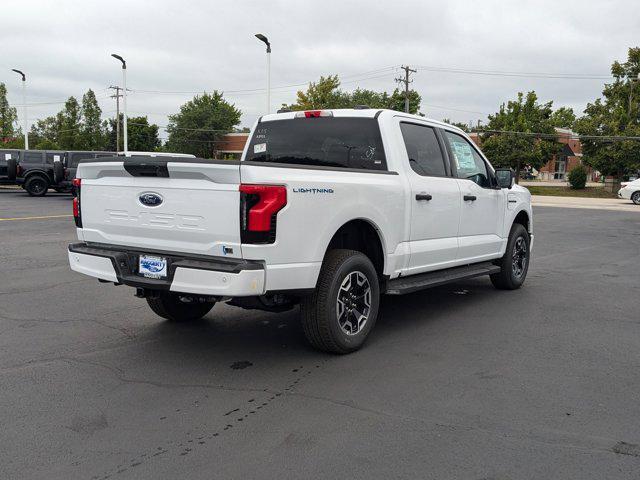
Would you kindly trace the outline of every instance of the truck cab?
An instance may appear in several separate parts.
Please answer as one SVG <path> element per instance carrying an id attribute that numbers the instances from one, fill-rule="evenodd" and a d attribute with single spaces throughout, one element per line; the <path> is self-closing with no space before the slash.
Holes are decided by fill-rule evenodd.
<path id="1" fill-rule="evenodd" d="M 219 301 L 242 307 L 281 310 L 300 303 L 303 328 L 310 342 L 318 349 L 343 354 L 361 347 L 375 323 L 382 294 L 400 295 L 465 278 L 487 275 L 498 289 L 519 289 L 526 277 L 533 238 L 530 192 L 514 184 L 513 171 L 494 168 L 468 136 L 455 126 L 391 110 L 346 109 L 290 112 L 266 115 L 256 122 L 240 161 L 168 157 L 152 159 L 137 157 L 79 164 L 77 183 L 80 192 L 73 206 L 80 243 L 69 245 L 70 268 L 105 281 L 132 286 L 159 316 L 175 321 L 201 318 Z"/>

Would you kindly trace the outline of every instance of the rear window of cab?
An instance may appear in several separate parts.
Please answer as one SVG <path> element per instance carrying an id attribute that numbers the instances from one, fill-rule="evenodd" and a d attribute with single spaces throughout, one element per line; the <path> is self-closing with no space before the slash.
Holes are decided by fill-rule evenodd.
<path id="1" fill-rule="evenodd" d="M 262 122 L 258 124 L 249 145 L 245 161 L 334 168 L 343 168 L 369 170 L 387 170 L 387 166 L 378 123 L 376 119 L 370 118 L 338 117 L 318 117 L 316 118 L 300 118 Z"/>

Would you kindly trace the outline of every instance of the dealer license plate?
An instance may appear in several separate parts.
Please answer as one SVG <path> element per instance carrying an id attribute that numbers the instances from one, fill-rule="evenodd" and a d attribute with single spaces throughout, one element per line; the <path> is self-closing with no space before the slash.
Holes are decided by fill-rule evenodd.
<path id="1" fill-rule="evenodd" d="M 145 255 L 139 255 L 139 274 L 148 278 L 167 278 L 167 258 Z"/>

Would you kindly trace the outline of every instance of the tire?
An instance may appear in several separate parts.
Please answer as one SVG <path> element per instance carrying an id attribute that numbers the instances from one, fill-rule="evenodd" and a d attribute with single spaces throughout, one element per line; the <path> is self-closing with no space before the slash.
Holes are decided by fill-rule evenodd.
<path id="1" fill-rule="evenodd" d="M 183 301 L 184 297 L 174 293 L 168 293 L 162 292 L 156 298 L 147 297 L 147 301 L 153 312 L 169 321 L 176 322 L 187 322 L 202 319 L 213 307 L 216 302 L 193 302 Z"/>
<path id="2" fill-rule="evenodd" d="M 630 198 L 632 202 L 636 205 L 640 205 L 640 191 L 637 191 L 633 193 Z"/>
<path id="3" fill-rule="evenodd" d="M 361 348 L 376 322 L 380 300 L 380 290 L 378 276 L 372 262 L 362 253 L 351 250 L 337 249 L 328 252 L 322 266 L 314 293 L 302 299 L 301 304 L 302 325 L 306 338 L 313 347 L 319 350 L 331 353 L 342 354 L 350 353 Z M 352 311 L 363 312 L 359 318 Z M 365 315 L 364 322 L 360 323 Z"/>
<path id="4" fill-rule="evenodd" d="M 9 159 L 8 161 L 7 159 L 7 176 L 9 181 L 13 182 L 16 180 L 17 174 L 17 167 L 18 163 L 17 160 L 13 159 Z"/>
<path id="5" fill-rule="evenodd" d="M 512 290 L 520 288 L 525 281 L 528 270 L 530 255 L 530 238 L 528 233 L 524 226 L 520 224 L 513 224 L 510 232 L 505 255 L 501 258 L 497 264 L 501 267 L 501 272 L 489 276 L 495 288 L 505 290 Z"/>
<path id="6" fill-rule="evenodd" d="M 54 184 L 58 184 L 64 180 L 64 166 L 61 161 L 57 161 L 53 162 L 53 172 Z"/>
<path id="7" fill-rule="evenodd" d="M 30 196 L 39 197 L 46 195 L 47 191 L 49 187 L 49 181 L 44 176 L 40 175 L 33 175 L 26 180 L 24 188 Z"/>

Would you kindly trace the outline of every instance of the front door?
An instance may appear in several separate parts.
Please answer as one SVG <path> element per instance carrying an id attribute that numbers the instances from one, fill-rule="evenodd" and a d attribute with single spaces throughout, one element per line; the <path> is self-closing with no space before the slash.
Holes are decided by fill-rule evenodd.
<path id="1" fill-rule="evenodd" d="M 460 211 L 460 190 L 456 179 L 451 176 L 450 169 L 445 160 L 444 148 L 434 128 L 424 124 L 407 122 L 401 122 L 400 126 L 407 154 L 406 161 L 408 166 L 406 170 L 411 189 L 410 205 L 411 213 L 410 242 L 410 255 L 408 267 L 405 274 L 413 274 L 452 266 L 456 261 L 458 246 L 457 236 Z"/>
<path id="2" fill-rule="evenodd" d="M 463 136 L 446 130 L 444 134 L 447 141 L 460 190 L 459 202 L 461 206 L 458 240 L 458 261 L 473 263 L 498 257 L 504 240 L 500 235 L 506 206 L 506 197 L 503 190 L 494 188 L 489 166 L 474 146 Z"/>

